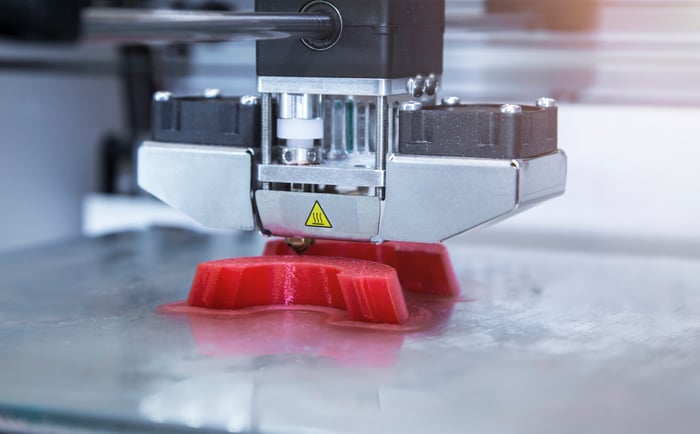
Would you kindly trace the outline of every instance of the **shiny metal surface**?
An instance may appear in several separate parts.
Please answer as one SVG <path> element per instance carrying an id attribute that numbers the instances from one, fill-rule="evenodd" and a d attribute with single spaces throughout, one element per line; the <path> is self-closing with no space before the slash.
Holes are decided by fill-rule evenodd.
<path id="1" fill-rule="evenodd" d="M 277 236 L 328 239 L 353 240 L 368 241 L 377 235 L 379 228 L 381 205 L 378 197 L 340 194 L 309 193 L 263 190 L 257 190 L 255 194 L 256 209 L 262 232 Z M 330 223 L 330 227 L 309 226 L 307 222 L 316 203 L 320 205 Z"/>
<path id="2" fill-rule="evenodd" d="M 272 96 L 270 93 L 262 93 L 261 98 L 261 162 L 264 166 L 270 164 L 272 160 L 272 148 L 273 144 L 272 131 L 272 119 L 273 115 Z M 262 186 L 267 189 L 267 185 Z"/>
<path id="3" fill-rule="evenodd" d="M 537 158 L 517 160 L 513 160 L 513 164 L 518 168 L 519 174 L 518 197 L 520 206 L 525 206 L 558 196 L 564 193 L 566 185 L 567 173 L 567 157 L 564 151 L 559 150 L 555 153 Z"/>
<path id="4" fill-rule="evenodd" d="M 533 159 L 509 160 L 391 155 L 385 171 L 354 166 L 353 159 L 313 166 L 275 165 L 257 165 L 257 177 L 264 187 L 253 194 L 253 151 L 238 148 L 179 144 L 147 141 L 138 149 L 139 186 L 169 205 L 211 228 L 253 230 L 256 226 L 270 235 L 292 237 L 387 241 L 439 242 L 482 224 L 507 218 L 534 205 L 563 193 L 566 185 L 567 159 L 562 151 Z M 308 193 L 265 190 L 270 183 L 302 184 L 336 186 L 342 189 L 361 187 L 375 188 L 375 196 L 348 194 Z M 306 224 L 311 209 L 317 199 L 331 215 L 332 227 L 313 227 Z M 380 204 L 386 186 L 386 202 Z M 308 151 L 319 155 L 317 148 Z"/>
<path id="5" fill-rule="evenodd" d="M 372 96 L 382 96 L 401 95 L 406 93 L 406 79 L 350 78 L 299 77 L 282 77 L 260 76 L 258 80 L 258 92 L 281 93 L 292 92 L 306 94 L 341 95 Z"/>
<path id="6" fill-rule="evenodd" d="M 322 117 L 321 108 L 321 95 L 288 93 L 282 93 L 278 100 L 279 107 L 278 112 L 278 117 L 285 119 L 312 119 Z"/>
<path id="7" fill-rule="evenodd" d="M 456 96 L 447 96 L 442 98 L 441 103 L 442 105 L 447 106 L 457 106 L 461 104 L 461 98 Z"/>
<path id="8" fill-rule="evenodd" d="M 313 13 L 282 13 L 195 11 L 158 9 L 154 10 L 91 7 L 85 9 L 82 16 L 84 24 L 83 29 L 84 36 L 89 40 L 141 41 L 146 40 L 185 41 L 227 40 L 234 39 L 275 39 L 291 37 L 323 39 L 334 31 L 334 20 L 329 16 Z"/>
<path id="9" fill-rule="evenodd" d="M 257 170 L 258 181 L 266 182 L 296 183 L 341 186 L 357 186 L 376 187 L 384 185 L 384 172 L 372 169 L 344 165 L 343 162 L 328 161 L 320 166 L 307 166 L 303 167 L 279 165 L 258 165 Z"/>
<path id="10" fill-rule="evenodd" d="M 210 99 L 217 99 L 221 97 L 222 96 L 222 92 L 220 89 L 216 88 L 205 88 L 203 94 L 204 97 Z"/>
<path id="11" fill-rule="evenodd" d="M 423 75 L 419 74 L 414 77 L 408 79 L 406 87 L 407 93 L 414 97 L 419 98 L 424 96 L 429 97 L 435 95 L 439 85 L 439 79 L 437 75 L 431 72 L 426 78 Z"/>
<path id="12" fill-rule="evenodd" d="M 400 109 L 402 111 L 417 111 L 422 109 L 422 103 L 421 103 L 417 101 L 407 101 L 402 103 L 401 102 Z"/>
<path id="13" fill-rule="evenodd" d="M 2 432 L 274 432 L 499 433 L 695 433 L 700 422 L 697 404 L 700 400 L 700 259 L 696 256 L 636 256 L 636 245 L 615 244 L 616 253 L 578 251 L 575 245 L 554 243 L 552 248 L 536 248 L 539 236 L 519 245 L 457 242 L 448 244 L 466 301 L 444 305 L 432 327 L 406 334 L 371 331 L 323 335 L 323 326 L 306 330 L 306 345 L 292 334 L 272 333 L 266 338 L 247 327 L 242 334 L 234 323 L 218 328 L 221 337 L 239 345 L 226 355 L 199 346 L 198 323 L 189 317 L 156 313 L 158 305 L 185 298 L 197 261 L 260 252 L 260 237 L 208 236 L 173 230 L 155 230 L 72 242 L 0 256 L 0 426 Z M 258 317 L 261 324 L 276 325 L 285 330 L 304 313 L 287 312 Z M 256 352 L 254 343 L 280 350 L 276 353 Z"/>
<path id="14" fill-rule="evenodd" d="M 500 106 L 500 112 L 504 114 L 511 114 L 522 113 L 522 108 L 520 105 L 514 104 L 504 104 Z"/>
<path id="15" fill-rule="evenodd" d="M 454 158 L 399 155 L 392 155 L 387 162 L 386 179 L 386 201 L 383 211 L 379 237 L 383 240 L 423 242 L 439 242 L 482 224 L 507 218 L 540 202 L 562 194 L 566 187 L 567 164 L 566 154 L 562 151 L 532 159 L 514 160 L 471 158 Z"/>
<path id="16" fill-rule="evenodd" d="M 230 147 L 193 145 L 147 141 L 138 148 L 138 180 L 139 186 L 174 208 L 179 210 L 210 228 L 253 230 L 255 225 L 251 195 L 252 184 L 252 155 L 248 149 Z"/>
<path id="17" fill-rule="evenodd" d="M 390 131 L 389 120 L 392 115 L 387 96 L 378 96 L 376 100 L 376 134 L 375 169 L 381 171 L 386 170 L 386 162 L 390 138 Z M 385 192 L 383 187 L 377 187 L 375 191 L 378 198 L 384 199 Z"/>
<path id="18" fill-rule="evenodd" d="M 393 155 L 387 160 L 386 183 L 386 198 L 379 235 L 382 240 L 427 242 L 439 242 L 513 210 L 517 205 L 517 187 L 518 173 L 509 160 L 454 158 Z"/>
<path id="19" fill-rule="evenodd" d="M 168 101 L 172 97 L 172 93 L 167 91 L 156 91 L 153 95 L 153 100 L 156 101 L 162 102 L 163 101 Z"/>
<path id="20" fill-rule="evenodd" d="M 311 148 L 297 148 L 281 146 L 276 149 L 278 163 L 285 165 L 317 165 L 321 163 L 322 159 L 322 150 L 320 146 L 316 146 Z"/>

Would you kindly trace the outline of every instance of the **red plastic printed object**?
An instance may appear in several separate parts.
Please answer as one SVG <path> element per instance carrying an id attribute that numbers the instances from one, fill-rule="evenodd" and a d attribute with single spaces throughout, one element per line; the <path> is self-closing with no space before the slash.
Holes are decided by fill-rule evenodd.
<path id="1" fill-rule="evenodd" d="M 190 306 L 218 309 L 234 309 L 265 305 L 311 305 L 331 307 L 347 310 L 351 320 L 380 323 L 400 324 L 408 318 L 408 313 L 396 271 L 389 266 L 376 262 L 346 258 L 302 256 L 264 256 L 260 257 L 236 258 L 205 262 L 198 265 L 188 300 Z"/>
<path id="2" fill-rule="evenodd" d="M 378 262 L 391 266 L 397 271 L 398 277 L 404 290 L 409 291 L 444 296 L 457 296 L 460 292 L 458 283 L 446 247 L 441 244 L 430 244 L 399 242 L 389 242 L 381 244 L 323 240 L 318 240 L 308 249 L 307 255 L 353 258 Z M 269 241 L 266 245 L 263 255 L 290 255 L 294 253 L 282 239 Z"/>

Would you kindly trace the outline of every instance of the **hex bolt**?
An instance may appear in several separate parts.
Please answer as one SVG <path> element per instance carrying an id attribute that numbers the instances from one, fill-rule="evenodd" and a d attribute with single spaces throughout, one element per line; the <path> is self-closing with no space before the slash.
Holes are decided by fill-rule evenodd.
<path id="1" fill-rule="evenodd" d="M 222 94 L 221 90 L 217 88 L 206 88 L 204 91 L 204 97 L 209 99 L 213 99 L 220 98 Z"/>
<path id="2" fill-rule="evenodd" d="M 408 102 L 403 102 L 400 107 L 401 112 L 402 111 L 418 111 L 422 109 L 422 105 L 420 102 L 414 101 L 406 101 Z"/>
<path id="3" fill-rule="evenodd" d="M 522 113 L 522 108 L 520 105 L 514 104 L 504 104 L 500 106 L 500 112 L 504 114 L 513 114 Z"/>
<path id="4" fill-rule="evenodd" d="M 455 96 L 448 96 L 442 98 L 442 105 L 452 107 L 457 106 L 461 104 L 461 100 L 459 97 Z"/>
<path id="5" fill-rule="evenodd" d="M 153 95 L 153 100 L 156 101 L 161 102 L 170 100 L 171 96 L 172 96 L 171 92 L 165 91 L 156 91 Z"/>
<path id="6" fill-rule="evenodd" d="M 538 108 L 540 108 L 544 109 L 557 107 L 557 102 L 555 99 L 546 97 L 542 97 L 542 98 L 537 99 L 536 104 Z"/>
<path id="7" fill-rule="evenodd" d="M 240 98 L 240 102 L 242 105 L 249 106 L 257 105 L 259 103 L 259 99 L 257 96 L 251 95 L 245 95 Z"/>

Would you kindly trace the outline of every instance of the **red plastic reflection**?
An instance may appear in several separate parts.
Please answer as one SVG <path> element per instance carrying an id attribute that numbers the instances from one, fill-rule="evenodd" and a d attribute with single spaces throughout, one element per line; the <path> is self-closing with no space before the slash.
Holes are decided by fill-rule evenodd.
<path id="1" fill-rule="evenodd" d="M 380 367 L 391 366 L 397 359 L 406 335 L 416 333 L 425 334 L 440 333 L 450 316 L 456 300 L 408 294 L 406 300 L 410 317 L 401 325 L 368 323 L 350 321 L 346 312 L 332 308 L 312 306 L 260 306 L 234 310 L 221 310 L 192 307 L 183 302 L 170 303 L 159 308 L 159 312 L 184 317 L 189 324 L 193 338 L 199 352 L 212 357 L 253 356 L 288 354 L 326 357 L 345 365 L 368 367 Z"/>
<path id="2" fill-rule="evenodd" d="M 345 257 L 378 262 L 391 266 L 396 270 L 402 288 L 407 291 L 444 296 L 456 296 L 460 292 L 458 283 L 446 247 L 441 244 L 431 244 L 396 242 L 377 244 L 323 240 L 317 240 L 308 251 L 308 255 L 332 257 Z M 263 255 L 290 255 L 294 253 L 282 239 L 269 241 L 266 245 Z"/>
<path id="3" fill-rule="evenodd" d="M 198 265 L 187 303 L 191 306 L 215 309 L 237 309 L 254 306 L 271 305 L 311 305 L 345 309 L 352 320 L 379 323 L 401 324 L 409 317 L 397 274 L 394 269 L 384 264 L 356 259 L 306 256 L 264 256 L 260 257 L 236 258 L 205 262 Z"/>

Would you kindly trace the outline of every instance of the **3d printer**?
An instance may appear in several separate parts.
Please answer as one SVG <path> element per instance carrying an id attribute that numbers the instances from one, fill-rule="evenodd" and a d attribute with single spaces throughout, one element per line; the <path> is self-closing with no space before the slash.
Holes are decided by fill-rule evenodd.
<path id="1" fill-rule="evenodd" d="M 295 33 L 299 37 L 257 41 L 258 94 L 231 98 L 209 88 L 202 97 L 175 97 L 166 91 L 154 94 L 152 140 L 144 142 L 138 152 L 138 185 L 208 227 L 252 230 L 257 228 L 265 235 L 283 236 L 294 249 L 303 253 L 316 238 L 378 242 L 387 241 L 439 242 L 477 226 L 509 216 L 565 191 L 566 155 L 557 147 L 557 105 L 552 98 L 540 98 L 531 106 L 508 104 L 469 105 L 450 95 L 436 102 L 441 78 L 445 9 L 443 0 L 310 0 L 257 0 L 255 16 L 305 20 Z"/>

